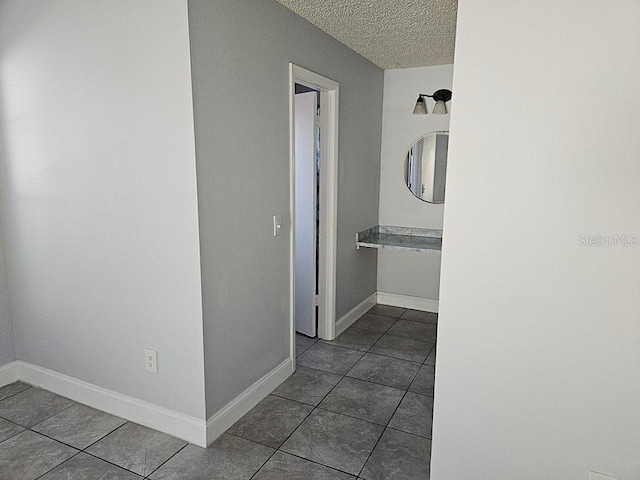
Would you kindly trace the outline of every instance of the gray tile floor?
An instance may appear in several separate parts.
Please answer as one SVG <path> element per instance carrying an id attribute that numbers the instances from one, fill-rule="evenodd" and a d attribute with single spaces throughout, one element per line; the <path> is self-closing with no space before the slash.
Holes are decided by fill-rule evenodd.
<path id="1" fill-rule="evenodd" d="M 180 479 L 331 480 L 363 479 L 368 480 L 429 480 L 437 315 L 377 304 L 332 343 L 297 335 L 297 372 L 205 450 L 178 439 L 74 402 L 46 391 L 19 382 L 0 388 L 0 480 L 49 480 L 124 479 L 176 480 Z"/>

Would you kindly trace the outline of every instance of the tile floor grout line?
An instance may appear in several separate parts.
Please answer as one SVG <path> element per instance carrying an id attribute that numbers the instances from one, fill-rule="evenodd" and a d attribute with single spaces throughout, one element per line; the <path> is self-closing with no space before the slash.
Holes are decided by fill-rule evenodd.
<path id="1" fill-rule="evenodd" d="M 333 386 L 314 408 L 318 408 L 321 403 L 328 397 L 342 380 L 347 377 L 347 375 L 355 365 L 360 362 L 366 353 L 368 353 L 368 350 L 364 352 L 363 351 L 361 356 L 354 364 L 346 373 L 341 375 L 342 378 Z M 372 383 L 376 384 L 374 382 L 370 382 L 368 383 Z M 319 370 L 317 371 L 321 371 L 323 370 Z M 351 378 L 353 377 L 349 377 L 347 378 Z M 306 367 L 309 368 L 311 367 Z M 335 374 L 338 375 L 340 374 Z M 327 409 L 322 409 L 325 410 Z M 337 412 L 332 412 L 335 413 Z"/>
<path id="2" fill-rule="evenodd" d="M 421 363 L 413 360 L 409 360 L 406 358 L 402 358 L 398 356 L 394 356 L 377 352 L 368 352 L 366 353 L 370 353 L 396 359 L 401 360 L 409 361 L 415 363 Z M 405 337 L 396 337 L 399 338 L 407 338 Z"/>
<path id="3" fill-rule="evenodd" d="M 6 397 L 1 400 L 0 399 L 0 404 L 6 400 L 26 391 L 30 389 L 30 388 L 34 388 L 32 385 L 22 382 L 18 380 L 17 382 L 12 382 L 15 383 L 19 382 L 29 386 L 23 390 L 20 391 Z M 6 386 L 10 385 L 9 383 L 8 385 L 4 385 Z M 4 388 L 5 387 L 0 387 L 0 388 Z"/>
<path id="4" fill-rule="evenodd" d="M 309 417 L 318 407 L 313 405 L 306 404 L 302 402 L 300 402 L 283 397 L 279 397 L 275 395 L 277 398 L 281 398 L 295 402 L 305 406 L 312 407 L 312 409 L 296 427 L 285 439 L 279 446 L 275 448 L 273 453 L 269 457 L 259 468 L 251 477 L 251 480 L 264 466 L 278 451 L 289 454 L 289 453 L 285 451 L 280 449 L 294 434 Z M 230 433 L 227 434 L 233 435 L 244 439 L 273 449 L 275 447 L 258 442 L 254 440 L 243 437 L 241 435 Z M 340 379 L 323 398 L 321 401 L 329 394 L 342 379 Z M 323 465 L 327 468 L 329 466 Z"/>
<path id="5" fill-rule="evenodd" d="M 318 406 L 316 405 L 315 405 L 303 402 L 298 400 L 292 399 L 278 395 L 272 393 L 268 395 L 270 395 L 276 397 L 280 399 L 291 401 L 305 406 L 314 408 L 314 409 Z M 322 398 L 324 399 L 326 396 Z M 332 389 L 334 388 L 333 386 Z"/>
<path id="6" fill-rule="evenodd" d="M 302 350 L 298 352 L 297 343 L 296 344 L 296 358 L 300 355 L 301 355 L 312 347 L 319 342 L 319 339 L 315 339 L 317 340 L 315 341 Z M 308 338 L 310 337 L 306 337 L 304 338 Z"/>
<path id="7" fill-rule="evenodd" d="M 397 319 L 388 327 L 383 331 L 377 330 L 373 330 L 365 328 L 355 326 L 356 323 L 362 319 L 362 317 L 359 318 L 359 319 L 354 322 L 351 326 L 346 329 L 345 330 L 345 331 L 351 328 L 358 330 L 366 331 L 374 333 L 382 333 L 383 335 L 387 333 L 389 329 L 393 327 L 397 322 L 398 321 Z"/>
<path id="8" fill-rule="evenodd" d="M 383 316 L 392 318 L 396 318 L 398 319 L 408 311 L 409 309 L 402 307 L 397 307 L 389 305 L 390 307 L 402 309 L 405 310 L 397 317 L 392 315 L 388 315 L 380 313 L 374 313 L 372 312 L 371 314 Z M 364 313 L 370 313 L 370 309 L 371 310 L 376 307 L 374 306 Z M 378 305 L 384 305 L 382 304 L 375 304 Z"/>
<path id="9" fill-rule="evenodd" d="M 137 476 L 142 479 L 146 478 L 146 477 L 114 463 L 91 454 L 91 453 L 82 450 L 78 450 L 74 455 L 41 475 L 34 480 L 38 480 L 60 466 L 81 454 L 87 455 L 104 462 L 108 464 L 116 467 L 127 472 Z M 63 443 L 62 441 L 58 443 Z"/>
<path id="10" fill-rule="evenodd" d="M 251 477 L 251 480 L 278 451 L 282 451 L 280 449 L 286 442 L 300 427 L 315 410 L 317 407 L 313 407 L 311 410 L 298 425 L 285 439 L 279 446 L 274 449 L 274 451 L 269 457 L 258 469 Z M 274 448 L 271 446 L 267 446 L 270 448 Z M 310 405 L 302 404 L 308 406 Z M 243 436 L 239 438 L 244 438 Z M 249 440 L 248 438 L 244 440 Z M 258 441 L 254 443 L 259 443 Z M 265 444 L 260 444 L 263 445 Z"/>
<path id="11" fill-rule="evenodd" d="M 420 372 L 420 371 L 424 365 L 424 363 L 416 372 L 413 376 L 413 377 L 406 390 L 406 391 L 410 391 L 410 389 L 413 384 L 413 383 L 417 377 Z"/>
<path id="12" fill-rule="evenodd" d="M 388 327 L 386 329 L 382 334 L 383 335 L 387 334 L 390 329 L 401 319 L 399 318 L 395 318 L 393 323 Z M 366 313 L 363 316 L 359 317 L 351 326 L 346 329 L 345 330 L 345 331 L 353 327 L 353 326 L 357 321 L 361 320 Z M 355 329 L 360 330 L 365 330 L 367 329 L 357 328 L 359 327 L 354 327 Z M 373 331 L 373 332 L 378 333 L 382 333 L 378 331 Z M 389 318 L 394 318 L 392 317 L 386 317 Z M 373 330 L 366 330 L 368 331 L 372 331 Z"/>
<path id="13" fill-rule="evenodd" d="M 18 432 L 5 439 L 0 442 L 0 446 L 1 445 L 5 442 L 11 439 L 27 430 L 28 429 L 24 429 L 24 430 Z"/>
<path id="14" fill-rule="evenodd" d="M 384 425 L 385 429 L 389 427 L 388 426 L 391 421 L 398 410 L 400 406 L 404 400 L 408 392 L 406 390 L 403 396 L 398 404 L 394 410 L 393 414 L 390 417 L 386 424 Z"/>
<path id="15" fill-rule="evenodd" d="M 357 417 L 352 417 L 348 415 L 342 414 L 344 413 L 333 412 L 320 407 L 322 403 L 341 382 L 346 378 L 348 373 L 351 369 L 346 373 L 342 375 L 342 377 L 329 391 L 317 405 L 314 409 L 310 414 L 314 412 L 315 410 L 319 410 L 328 411 L 335 414 L 342 415 L 359 420 L 361 420 L 374 425 L 379 425 L 372 422 L 368 422 L 365 420 L 355 418 Z M 353 368 L 356 364 L 360 362 L 366 353 L 368 353 L 379 340 L 386 335 L 390 328 L 397 323 L 398 319 L 396 321 L 369 347 L 358 360 L 351 368 Z M 370 457 L 381 438 L 387 426 L 383 426 L 383 430 L 380 436 L 377 440 L 374 446 L 367 457 L 361 468 L 359 472 L 355 477 L 360 477 L 360 475 Z M 401 400 L 401 402 L 406 394 L 406 390 Z M 296 430 L 303 424 L 301 423 Z M 394 409 L 394 415 L 397 408 L 397 406 L 395 411 Z M 389 422 L 393 416 L 393 413 L 392 415 Z M 373 383 L 372 381 L 368 383 Z M 398 405 L 399 407 L 400 401 Z M 281 446 L 285 444 L 283 443 Z"/>
<path id="16" fill-rule="evenodd" d="M 406 390 L 404 392 L 403 396 L 400 401 L 397 405 L 384 428 L 383 432 L 377 440 L 374 446 L 369 453 L 366 460 L 358 473 L 357 477 L 360 478 L 364 469 L 387 429 L 389 428 L 389 424 L 398 410 L 404 399 L 409 391 L 409 389 L 415 378 L 426 361 L 426 360 L 431 352 L 435 347 L 435 342 L 433 346 L 429 351 L 426 356 L 419 370 L 417 371 Z M 369 353 L 376 354 L 369 351 L 386 335 L 392 335 L 388 332 L 393 326 L 397 324 L 400 319 L 400 316 L 396 320 L 387 330 L 364 354 Z M 437 323 L 436 325 L 436 336 L 437 334 Z M 407 311 L 406 309 L 401 316 Z M 389 358 L 395 358 L 394 356 Z"/>
<path id="17" fill-rule="evenodd" d="M 382 353 L 372 352 L 371 350 L 381 338 L 388 334 L 385 332 L 371 346 L 368 350 L 364 351 L 342 346 L 343 345 L 332 345 L 331 343 L 327 343 L 323 342 L 323 343 L 337 347 L 346 348 L 355 351 L 360 352 L 363 354 L 353 366 L 344 374 L 341 376 L 344 377 L 349 376 L 349 372 L 361 361 L 364 356 L 368 353 L 372 355 L 377 355 L 381 357 L 390 358 L 397 360 L 401 360 L 401 361 L 413 363 L 420 366 L 420 368 L 424 365 L 424 363 L 435 346 L 430 349 L 425 359 L 422 363 L 411 360 L 407 360 L 406 358 L 402 358 L 394 357 L 390 355 L 386 355 Z M 330 373 L 334 375 L 342 375 L 334 372 L 330 372 L 327 370 L 322 370 L 318 368 L 313 367 L 309 367 L 305 365 L 300 365 L 296 361 L 296 367 L 299 366 L 320 372 L 326 373 Z M 355 378 L 367 382 L 394 388 L 400 388 L 393 385 L 388 385 L 381 383 L 374 382 L 355 377 L 348 377 L 351 378 Z M 387 329 L 387 333 L 391 327 L 397 322 L 395 322 Z M 408 389 L 415 378 L 414 374 L 414 377 L 409 385 Z M 417 369 L 416 375 L 419 373 L 420 369 Z M 374 333 L 380 333 L 379 331 Z M 424 343 L 430 343 L 429 341 Z M 400 338 L 405 338 L 404 336 Z M 286 398 L 285 396 L 281 398 Z"/>
<path id="18" fill-rule="evenodd" d="M 249 480 L 252 480 L 273 457 L 279 450 L 278 449 L 274 449 L 274 451 L 260 466 L 251 476 Z M 243 436 L 238 438 L 243 438 L 244 440 Z M 232 435 L 234 434 L 230 434 L 228 435 Z M 247 440 L 249 439 L 244 439 Z M 259 442 L 254 442 L 257 443 Z M 264 444 L 259 444 L 262 445 Z M 269 447 L 272 448 L 274 447 Z"/>
<path id="19" fill-rule="evenodd" d="M 252 442 L 257 443 L 264 446 L 272 449 L 279 450 L 282 445 L 295 433 L 302 424 L 315 410 L 317 408 L 307 404 L 301 404 L 309 407 L 313 407 L 312 409 L 304 418 L 295 428 L 285 439 L 278 447 L 274 447 L 255 440 L 244 437 L 240 434 L 230 433 L 226 431 L 224 432 Z M 301 403 L 300 401 L 296 403 Z M 285 399 L 288 400 L 290 399 Z"/>
<path id="20" fill-rule="evenodd" d="M 141 475 L 129 469 L 115 463 L 111 461 L 100 457 L 92 453 L 87 451 L 90 448 L 113 433 L 125 426 L 126 424 L 131 423 L 138 425 L 125 419 L 124 418 L 125 422 L 112 430 L 95 441 L 80 451 L 92 457 L 110 464 L 139 476 L 142 478 L 146 478 L 146 475 Z M 122 418 L 121 416 L 116 418 Z M 150 428 L 149 426 L 144 428 Z M 156 472 L 155 471 L 150 473 Z"/>
<path id="21" fill-rule="evenodd" d="M 400 406 L 405 399 L 408 394 L 411 393 L 417 395 L 421 395 L 414 392 L 411 392 L 407 391 L 400 402 L 396 408 L 396 409 L 390 419 L 385 426 L 385 430 L 386 429 L 390 428 L 397 431 L 401 431 L 405 433 L 410 433 L 412 432 L 407 432 L 399 428 L 394 428 L 389 426 L 395 415 L 398 411 L 400 407 Z M 433 417 L 433 408 L 431 412 L 431 417 Z M 422 437 L 423 436 L 415 434 L 417 435 L 416 436 Z"/>
<path id="22" fill-rule="evenodd" d="M 426 437 L 426 436 L 402 430 L 396 427 L 387 426 L 386 428 L 385 426 L 385 430 L 388 429 L 393 430 L 393 431 L 402 433 L 415 436 L 421 438 L 426 439 L 431 441 L 433 439 L 430 437 Z"/>
<path id="23" fill-rule="evenodd" d="M 55 413 L 43 419 L 39 422 L 29 427 L 30 429 L 35 426 L 61 413 L 69 409 L 74 406 L 79 405 L 79 403 L 74 401 L 70 399 L 44 389 L 41 390 L 43 390 L 58 396 L 72 402 L 70 406 L 69 404 L 68 406 L 63 408 Z"/>
<path id="24" fill-rule="evenodd" d="M 356 417 L 355 416 L 327 409 L 326 407 L 322 407 L 318 406 L 316 409 L 335 414 L 343 416 L 349 418 L 365 422 L 366 423 L 380 427 L 386 428 L 386 424 L 382 424 L 373 422 L 370 420 L 366 420 L 362 418 Z M 404 399 L 404 394 L 403 397 Z M 394 412 L 395 414 L 395 409 Z"/>
<path id="25" fill-rule="evenodd" d="M 387 318 L 394 319 L 394 322 L 382 332 L 374 330 L 363 328 L 354 327 L 354 324 L 361 319 L 370 312 L 367 312 L 357 319 L 353 324 L 348 327 L 345 331 L 349 330 L 351 328 L 362 331 L 366 331 L 372 333 L 381 333 L 382 335 L 378 338 L 374 344 L 383 336 L 387 334 L 394 336 L 394 337 L 407 338 L 413 339 L 419 341 L 423 340 L 414 339 L 413 337 L 404 337 L 388 333 L 391 328 L 399 322 L 403 318 L 399 317 L 394 317 L 378 314 L 372 314 L 375 315 L 384 316 Z M 336 340 L 325 340 L 318 337 L 312 337 L 316 339 L 316 341 L 304 350 L 305 352 L 314 345 L 320 342 L 353 350 L 358 350 L 352 348 L 334 344 L 330 343 Z M 437 322 L 436 324 L 421 322 L 410 320 L 403 320 L 408 322 L 420 324 L 426 324 L 434 326 L 437 328 Z M 296 357 L 304 352 L 296 352 Z M 430 342 L 422 341 L 425 343 L 432 343 Z M 306 338 L 312 338 L 310 337 L 305 337 Z M 405 313 L 407 311 L 405 308 Z"/>
<path id="26" fill-rule="evenodd" d="M 353 348 L 341 345 L 339 345 L 332 343 L 334 340 L 330 341 L 326 341 L 322 340 L 324 341 L 319 341 L 312 345 L 309 349 L 318 344 L 326 345 L 338 348 L 341 348 L 353 351 L 363 352 L 364 351 Z"/>
<path id="27" fill-rule="evenodd" d="M 414 337 L 406 336 L 399 335 L 387 332 L 383 335 L 387 335 L 392 336 L 398 338 L 404 338 L 409 339 L 423 343 L 428 344 L 435 343 L 435 341 L 430 341 L 419 339 Z"/>
<path id="28" fill-rule="evenodd" d="M 109 464 L 136 475 L 142 478 L 146 478 L 145 476 L 131 470 L 115 463 L 111 461 L 107 460 L 89 452 L 83 450 L 83 451 L 80 452 L 99 460 Z"/>
<path id="29" fill-rule="evenodd" d="M 404 395 L 394 410 L 393 414 L 391 415 L 384 428 L 380 436 L 377 440 L 374 446 L 371 450 L 366 460 L 358 473 L 357 477 L 360 477 L 367 463 L 372 455 L 387 429 L 389 424 L 393 418 L 402 402 L 406 396 L 407 392 L 405 391 Z"/>
<path id="30" fill-rule="evenodd" d="M 436 341 L 428 341 L 417 339 L 412 337 L 396 335 L 388 332 L 388 330 L 383 334 L 374 342 L 372 346 L 368 348 L 365 352 L 369 352 L 370 349 L 376 344 L 386 335 L 398 338 L 408 339 L 420 342 L 426 344 L 433 344 L 429 352 L 429 354 L 435 345 Z M 345 348 L 350 350 L 363 352 L 363 350 L 358 349 L 342 345 L 332 343 L 335 339 L 331 341 L 323 340 L 315 343 L 320 343 L 336 347 Z M 370 332 L 373 333 L 381 333 L 379 332 Z M 313 345 L 309 347 L 309 349 L 313 347 Z M 396 356 L 391 358 L 397 358 Z M 414 363 L 420 363 L 419 361 Z M 356 329 L 357 330 L 363 330 L 361 329 Z M 370 353 L 375 353 L 374 351 Z M 427 356 L 428 359 L 428 353 Z"/>
<path id="31" fill-rule="evenodd" d="M 38 478 L 40 478 L 48 473 L 52 470 L 56 468 L 82 453 L 115 466 L 128 472 L 130 472 L 143 478 L 143 476 L 126 468 L 122 466 L 109 461 L 88 452 L 86 450 L 104 438 L 120 428 L 125 424 L 130 422 L 125 422 L 124 424 L 119 426 L 110 432 L 106 434 L 99 439 L 92 443 L 84 449 L 80 449 L 48 435 L 34 430 L 30 428 L 25 429 L 24 431 L 31 431 L 31 432 L 49 439 L 66 446 L 72 448 L 77 451 L 73 456 L 44 473 Z"/>
<path id="32" fill-rule="evenodd" d="M 379 386 L 391 388 L 398 390 L 405 391 L 409 391 L 411 384 L 415 379 L 419 372 L 419 368 L 411 379 L 407 388 L 390 385 L 356 377 L 349 376 L 348 373 L 340 377 L 342 377 L 331 389 L 322 399 L 318 405 L 307 403 L 281 395 L 272 392 L 269 395 L 286 400 L 292 401 L 306 406 L 317 407 L 333 390 L 344 378 L 360 381 L 374 385 Z M 312 367 L 304 367 L 323 373 L 333 373 L 325 371 L 311 368 Z M 338 373 L 333 375 L 339 375 Z"/>
<path id="33" fill-rule="evenodd" d="M 342 375 L 333 373 L 336 375 L 340 375 L 341 377 L 330 389 L 322 398 L 317 404 L 313 406 L 313 409 L 305 419 L 306 420 L 319 406 L 336 387 L 345 377 L 345 374 Z M 300 427 L 304 421 L 304 419 L 296 428 L 287 439 L 288 440 Z M 286 442 L 286 440 L 284 441 L 278 449 Z M 322 370 L 317 370 L 320 371 Z"/>
<path id="34" fill-rule="evenodd" d="M 426 362 L 433 351 L 435 354 L 436 345 L 437 347 L 437 342 L 436 342 L 431 349 L 428 354 L 426 358 L 423 362 L 423 365 L 426 365 Z M 435 365 L 432 366 L 435 368 Z M 435 360 L 434 361 L 435 363 Z"/>
<path id="35" fill-rule="evenodd" d="M 15 433 L 17 434 L 12 435 L 8 438 L 4 439 L 5 440 L 0 441 L 0 444 L 21 433 L 24 431 L 30 429 L 27 427 L 25 427 L 19 424 L 14 421 L 10 420 L 0 416 L 0 419 L 4 420 L 23 429 L 22 431 Z"/>
<path id="36" fill-rule="evenodd" d="M 25 430 L 29 430 L 35 433 L 41 433 L 31 429 L 34 427 L 45 421 L 77 404 L 71 400 L 56 394 L 47 390 L 41 389 L 42 390 L 73 402 L 72 404 L 53 414 L 43 419 L 37 423 L 31 426 L 27 427 L 9 419 L 3 418 L 5 417 L 0 416 L 3 419 L 19 426 L 25 429 Z"/>
<path id="37" fill-rule="evenodd" d="M 393 326 L 397 324 L 400 319 L 399 317 L 385 332 L 382 336 L 378 338 L 374 344 L 365 352 L 365 356 L 368 352 L 369 353 L 373 355 L 379 355 L 384 356 L 386 355 L 375 353 L 376 352 L 371 352 L 371 349 L 387 334 L 392 335 L 388 333 L 391 328 L 393 328 Z M 410 388 L 411 384 L 419 372 L 419 368 L 418 370 L 409 384 L 409 385 L 406 390 Z M 424 361 L 423 362 L 423 366 L 425 361 L 427 357 L 428 359 L 429 354 L 434 347 L 435 349 L 435 343 L 434 345 L 427 355 L 427 356 Z M 418 362 L 413 362 L 410 360 L 402 359 L 398 359 L 408 361 L 414 363 L 420 363 Z M 397 357 L 385 356 L 388 358 L 395 358 Z M 362 356 L 361 358 L 356 364 L 360 362 L 362 360 Z M 356 366 L 354 365 L 355 366 L 351 368 L 353 369 Z M 405 314 L 406 312 L 408 310 L 405 310 Z M 348 371 L 347 374 L 349 373 Z"/>
<path id="38" fill-rule="evenodd" d="M 149 473 L 143 476 L 146 478 L 150 477 L 152 475 L 168 462 L 174 457 L 188 446 L 191 444 L 187 442 L 187 444 L 183 446 L 177 451 Z"/>
<path id="39" fill-rule="evenodd" d="M 318 372 L 331 374 L 351 379 L 358 380 L 376 385 L 388 387 L 397 389 L 402 390 L 408 390 L 409 387 L 406 388 L 380 383 L 370 380 L 349 376 L 348 373 L 352 370 L 353 366 L 346 374 L 343 375 L 328 371 L 306 366 L 300 365 L 301 366 Z M 294 399 L 290 399 L 281 395 L 270 393 L 270 394 L 278 397 L 283 398 L 307 405 L 314 406 Z M 416 365 L 423 366 L 417 362 L 412 362 L 407 360 L 399 359 L 392 357 L 384 356 L 387 358 L 392 358 L 397 360 L 401 360 L 416 364 Z M 355 363 L 354 367 L 360 362 L 362 358 Z M 418 368 L 418 370 L 415 375 L 420 372 Z M 411 383 L 415 377 L 411 379 Z M 341 378 L 338 383 L 343 379 Z"/>
<path id="40" fill-rule="evenodd" d="M 38 476 L 33 479 L 37 480 L 41 478 L 70 460 L 74 458 L 81 453 L 83 453 L 81 451 L 77 451 L 76 453 L 59 464 L 55 466 Z"/>
<path id="41" fill-rule="evenodd" d="M 78 451 L 78 452 L 82 452 L 83 450 L 50 436 L 50 435 L 45 434 L 32 429 L 33 428 L 28 428 L 24 430 L 26 431 L 27 430 L 31 432 L 49 439 L 66 446 L 74 449 Z"/>
<path id="42" fill-rule="evenodd" d="M 359 352 L 364 354 L 369 353 L 395 359 L 407 361 L 419 364 L 424 364 L 424 363 L 428 357 L 428 355 L 422 363 L 418 361 L 413 360 L 409 360 L 405 358 L 396 357 L 386 354 L 375 352 L 370 351 L 378 342 L 381 339 L 386 335 L 392 336 L 396 338 L 402 338 L 406 339 L 409 337 L 400 337 L 393 335 L 389 334 L 385 334 L 379 338 L 368 350 L 364 351 L 342 346 L 329 343 L 321 342 L 325 345 L 333 346 L 334 347 L 347 349 L 347 350 Z M 314 368 L 301 364 L 296 361 L 296 366 L 298 365 L 303 366 L 307 368 Z M 433 342 L 424 342 L 419 340 L 415 340 L 426 344 L 430 344 Z M 432 347 L 429 351 L 430 353 L 436 343 L 434 343 Z M 320 371 L 329 372 L 326 370 L 320 370 Z M 334 372 L 330 372 L 328 373 L 338 374 Z M 296 355 L 296 359 L 298 358 Z M 320 369 L 315 368 L 317 370 Z"/>
<path id="43" fill-rule="evenodd" d="M 386 333 L 384 333 L 370 346 L 368 350 L 366 350 L 357 362 L 348 370 L 346 374 L 341 375 L 342 377 L 331 389 L 323 398 L 313 410 L 318 409 L 325 411 L 342 415 L 359 420 L 361 420 L 374 425 L 382 426 L 386 429 L 389 423 L 395 414 L 401 403 L 404 399 L 415 378 L 418 374 L 424 363 L 420 364 L 419 362 L 414 362 L 410 360 L 402 359 L 398 359 L 400 360 L 407 361 L 418 365 L 422 365 L 420 367 L 413 376 L 413 377 L 406 389 L 399 388 L 396 386 L 392 386 L 381 384 L 371 381 L 348 376 L 348 374 L 362 359 L 367 353 L 371 353 L 373 356 L 378 354 L 370 351 L 380 339 L 387 335 L 389 330 L 399 321 L 399 317 L 387 330 Z M 330 410 L 325 407 L 324 408 L 320 407 L 322 403 L 331 392 L 341 383 L 344 378 L 351 378 L 375 385 L 378 385 L 396 389 L 404 392 L 402 397 L 400 401 L 394 410 L 393 414 L 391 416 L 386 425 L 382 425 L 372 422 L 340 412 L 336 412 L 332 410 Z M 362 350 L 350 349 L 349 347 L 345 347 L 340 345 L 332 345 L 338 347 L 347 348 L 351 350 L 362 352 Z M 312 367 L 304 367 L 306 368 L 310 368 L 318 371 L 325 372 L 324 370 L 315 369 Z M 389 358 L 395 358 L 397 357 L 392 357 L 385 355 L 380 355 Z M 331 345 L 328 341 L 322 343 Z M 426 354 L 425 361 L 428 356 L 430 354 Z M 372 449 L 369 456 L 370 456 L 373 451 Z M 435 347 L 435 343 L 434 346 L 429 352 Z M 326 372 L 328 373 L 335 373 L 333 372 Z M 285 397 L 278 397 L 281 398 L 287 398 Z M 419 323 L 418 321 L 413 323 Z M 380 333 L 379 331 L 374 333 Z M 307 405 L 302 402 L 298 402 Z M 361 329 L 356 329 L 357 330 L 363 330 Z M 404 336 L 400 338 L 405 338 Z"/>
<path id="44" fill-rule="evenodd" d="M 313 406 L 313 409 L 311 411 L 305 418 L 294 430 L 285 440 L 278 448 L 277 451 L 281 451 L 285 453 L 290 453 L 283 450 L 281 450 L 281 448 L 291 436 L 293 436 L 297 430 L 298 430 L 311 414 L 317 410 L 320 410 L 329 412 L 334 414 L 341 415 L 358 420 L 360 420 L 373 425 L 380 426 L 382 426 L 371 422 L 369 422 L 365 420 L 354 417 L 349 416 L 351 415 L 346 415 L 342 413 L 334 412 L 325 408 L 319 408 L 322 403 L 345 378 L 353 378 L 351 377 L 347 377 L 346 373 L 341 375 L 333 372 L 327 372 L 329 373 L 333 373 L 336 375 L 340 375 L 341 377 L 336 384 L 334 384 L 331 388 L 318 403 L 317 405 Z M 354 366 L 363 358 L 366 353 L 368 353 L 368 350 L 364 352 L 357 350 L 362 353 L 361 357 L 354 364 Z M 336 470 L 346 473 L 355 477 L 357 477 L 360 475 L 355 475 L 355 476 L 347 472 L 343 472 L 344 471 L 340 470 L 334 468 L 335 471 Z M 319 462 L 319 464 L 329 468 L 333 468 L 327 465 L 321 464 Z M 319 371 L 324 372 L 326 371 L 321 370 L 313 369 Z M 373 450 L 372 450 L 367 458 L 368 461 L 368 459 Z M 362 467 L 363 469 L 366 462 L 366 460 Z M 378 338 L 382 338 L 383 334 Z M 403 396 L 406 395 L 406 390 Z M 370 382 L 367 383 L 371 383 L 375 384 L 376 383 Z M 311 367 L 305 367 L 308 368 L 313 368 Z M 308 459 L 304 458 L 306 459 L 304 460 L 310 460 Z M 341 347 L 344 348 L 348 348 L 346 347 Z M 369 349 L 371 348 L 373 347 L 369 347 Z M 297 363 L 296 361 L 296 365 L 297 367 Z M 385 428 L 384 426 L 381 427 Z M 374 344 L 375 346 L 375 341 Z M 351 370 L 350 368 L 349 371 Z M 384 434 L 384 429 L 383 432 Z M 377 441 L 376 444 L 377 446 Z M 304 457 L 299 457 L 302 458 Z M 316 463 L 318 462 L 313 462 Z"/>
<path id="45" fill-rule="evenodd" d="M 102 440 L 116 431 L 123 427 L 128 423 L 132 423 L 134 422 L 130 422 L 125 419 L 122 420 L 126 420 L 122 424 L 102 436 L 97 440 L 93 442 L 82 450 L 84 452 Z M 116 417 L 119 418 L 123 418 L 121 417 Z"/>
<path id="46" fill-rule="evenodd" d="M 97 440 L 88 445 L 87 447 L 81 448 L 76 447 L 50 435 L 36 430 L 33 428 L 53 417 L 50 417 L 36 424 L 31 427 L 21 427 L 32 432 L 40 435 L 77 450 L 80 452 L 85 452 L 85 450 L 89 448 L 104 438 L 120 428 L 125 425 L 128 421 L 124 419 L 124 423 L 103 435 Z M 123 418 L 119 417 L 112 415 L 117 418 Z M 83 404 L 76 404 L 79 405 L 85 405 Z M 57 413 L 60 413 L 65 410 L 61 410 L 63 411 Z M 109 414 L 107 412 L 103 412 Z"/>
<path id="47" fill-rule="evenodd" d="M 283 450 L 278 449 L 277 452 L 284 453 L 282 454 L 290 455 L 295 457 L 312 463 L 338 472 L 346 474 L 355 478 L 358 476 L 356 476 L 343 470 L 323 464 L 317 461 L 302 457 L 296 454 L 290 453 Z"/>
<path id="48" fill-rule="evenodd" d="M 331 374 L 343 377 L 344 376 L 346 376 L 346 374 L 344 374 L 333 372 L 326 370 L 322 370 L 318 368 L 306 366 L 307 365 L 296 365 L 296 367 L 299 366 L 306 368 L 311 369 L 315 371 L 327 374 Z M 358 361 L 360 360 L 359 358 Z"/>

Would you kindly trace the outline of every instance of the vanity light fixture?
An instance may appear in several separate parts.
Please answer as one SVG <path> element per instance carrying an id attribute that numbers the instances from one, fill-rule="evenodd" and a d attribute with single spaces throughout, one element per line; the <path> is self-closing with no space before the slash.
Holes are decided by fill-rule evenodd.
<path id="1" fill-rule="evenodd" d="M 424 94 L 420 94 L 415 105 L 413 112 L 414 115 L 423 115 L 428 114 L 425 98 L 426 97 L 432 98 L 436 102 L 433 110 L 433 114 L 447 114 L 448 112 L 446 105 L 446 102 L 450 101 L 452 94 L 451 90 L 445 89 L 436 90 L 433 95 Z"/>

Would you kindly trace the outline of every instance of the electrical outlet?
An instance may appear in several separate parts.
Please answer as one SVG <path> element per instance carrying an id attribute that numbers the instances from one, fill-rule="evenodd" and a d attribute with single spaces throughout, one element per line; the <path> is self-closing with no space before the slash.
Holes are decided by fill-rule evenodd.
<path id="1" fill-rule="evenodd" d="M 281 235 L 282 231 L 282 216 L 280 215 L 277 215 L 273 216 L 273 237 Z"/>
<path id="2" fill-rule="evenodd" d="M 589 473 L 589 480 L 619 480 L 615 477 L 614 477 L 595 472 L 591 471 Z"/>
<path id="3" fill-rule="evenodd" d="M 144 350 L 145 358 L 145 371 L 157 374 L 158 373 L 157 356 L 157 350 L 146 349 Z"/>

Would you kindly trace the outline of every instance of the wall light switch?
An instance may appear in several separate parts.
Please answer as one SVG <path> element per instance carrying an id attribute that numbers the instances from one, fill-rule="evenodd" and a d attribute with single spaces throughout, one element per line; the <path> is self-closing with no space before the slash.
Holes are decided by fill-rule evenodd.
<path id="1" fill-rule="evenodd" d="M 588 480 L 618 480 L 618 478 L 591 471 L 590 470 Z"/>
<path id="2" fill-rule="evenodd" d="M 273 237 L 281 235 L 282 231 L 282 216 L 280 215 L 277 215 L 273 216 Z"/>

